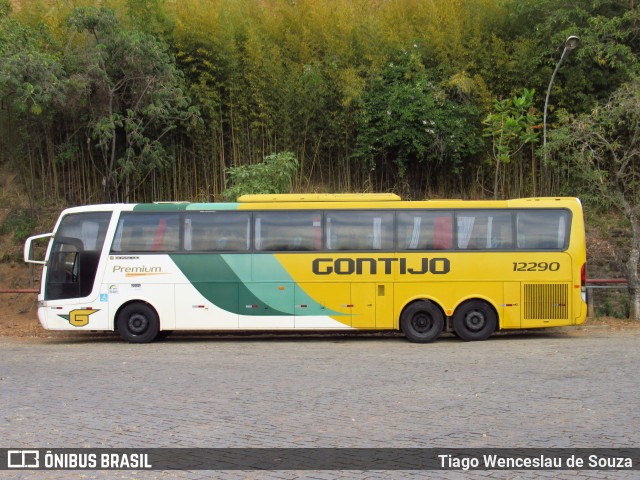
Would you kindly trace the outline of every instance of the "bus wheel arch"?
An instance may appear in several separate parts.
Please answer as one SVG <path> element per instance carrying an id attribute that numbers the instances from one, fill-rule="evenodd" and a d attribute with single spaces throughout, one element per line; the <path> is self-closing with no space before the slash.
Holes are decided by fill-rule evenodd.
<path id="1" fill-rule="evenodd" d="M 433 301 L 426 299 L 419 299 L 412 302 L 405 306 L 400 316 L 400 329 L 409 341 L 416 343 L 426 343 L 434 341 L 438 338 L 444 329 L 445 325 L 445 315 L 441 307 Z"/>
<path id="2" fill-rule="evenodd" d="M 453 329 L 456 335 L 463 340 L 470 341 L 487 340 L 498 328 L 498 314 L 496 309 L 489 301 L 479 298 L 474 298 L 466 300 L 457 306 L 453 315 Z"/>
<path id="3" fill-rule="evenodd" d="M 115 316 L 115 326 L 121 337 L 126 341 L 132 343 L 147 343 L 153 341 L 158 335 L 160 331 L 160 321 L 159 316 L 155 308 L 150 304 L 144 301 L 138 300 L 133 300 L 122 305 L 117 312 Z"/>

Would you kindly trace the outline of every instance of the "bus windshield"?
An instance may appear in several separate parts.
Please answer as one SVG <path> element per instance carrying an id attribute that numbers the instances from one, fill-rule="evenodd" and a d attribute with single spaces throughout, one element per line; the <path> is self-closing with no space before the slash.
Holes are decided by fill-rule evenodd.
<path id="1" fill-rule="evenodd" d="M 46 282 L 46 300 L 64 299 L 88 296 L 92 290 L 100 257 L 104 243 L 111 216 L 111 212 L 93 212 L 66 215 L 62 220 L 54 238 L 49 257 Z"/>

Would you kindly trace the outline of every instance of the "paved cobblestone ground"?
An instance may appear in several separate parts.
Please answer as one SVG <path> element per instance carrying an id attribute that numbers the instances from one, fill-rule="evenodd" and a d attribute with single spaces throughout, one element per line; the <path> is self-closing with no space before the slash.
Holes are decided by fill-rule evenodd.
<path id="1" fill-rule="evenodd" d="M 640 447 L 640 330 L 592 330 L 552 331 L 494 337 L 485 342 L 465 343 L 450 337 L 428 345 L 410 344 L 400 337 L 318 336 L 288 338 L 283 336 L 205 337 L 174 336 L 164 342 L 131 346 L 110 335 L 39 338 L 0 338 L 0 446 L 13 448 L 112 447 L 602 447 Z M 351 472 L 257 471 L 127 472 L 4 472 L 0 472 L 1 478 L 320 478 L 461 478 L 462 472 Z M 464 478 L 638 478 L 640 472 L 549 471 L 526 472 L 475 471 L 467 473 Z"/>

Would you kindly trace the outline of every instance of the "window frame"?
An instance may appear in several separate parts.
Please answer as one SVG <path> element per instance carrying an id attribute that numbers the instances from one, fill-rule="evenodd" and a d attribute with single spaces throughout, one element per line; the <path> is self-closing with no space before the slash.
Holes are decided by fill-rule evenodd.
<path id="1" fill-rule="evenodd" d="M 323 222 L 322 226 L 323 234 L 323 251 L 336 253 L 343 252 L 393 252 L 397 251 L 397 215 L 398 209 L 379 209 L 372 208 L 368 209 L 328 209 L 323 211 Z M 329 248 L 327 234 L 327 217 L 332 214 L 339 213 L 345 213 L 350 211 L 356 215 L 366 213 L 372 213 L 391 214 L 392 231 L 391 236 L 391 248 L 382 248 L 378 249 L 374 248 L 351 248 L 347 249 L 333 248 Z M 384 221 L 381 224 L 381 231 L 384 231 Z"/>
<path id="2" fill-rule="evenodd" d="M 325 223 L 325 211 L 316 209 L 312 210 L 299 210 L 264 210 L 252 211 L 252 250 L 256 253 L 302 253 L 319 252 L 324 251 L 325 245 L 324 225 Z M 317 226 L 320 234 L 319 240 L 320 244 L 319 247 L 304 248 L 298 248 L 294 246 L 288 249 L 258 248 L 257 241 L 260 240 L 260 243 L 270 239 L 262 234 L 263 227 L 260 216 L 266 217 L 280 215 L 284 216 L 292 214 L 309 215 L 312 222 L 311 229 L 315 227 L 314 223 L 316 222 L 315 217 L 319 219 L 320 225 Z M 261 235 L 259 239 L 257 235 L 258 225 L 258 221 L 260 221 L 260 227 Z M 304 241 L 307 236 L 303 236 Z M 316 240 L 312 237 L 312 242 Z M 299 227 L 299 225 L 293 227 Z"/>
<path id="3" fill-rule="evenodd" d="M 354 252 L 354 253 L 385 252 L 409 253 L 428 252 L 471 252 L 476 253 L 493 252 L 558 251 L 566 251 L 571 245 L 573 214 L 569 208 L 474 208 L 427 208 L 349 209 L 271 209 L 249 210 L 215 210 L 171 211 L 154 212 L 146 211 L 128 211 L 120 213 L 109 249 L 110 254 L 116 255 L 129 254 L 211 254 L 222 253 L 245 254 L 271 254 L 276 253 L 299 254 Z M 308 250 L 260 250 L 256 248 L 256 216 L 261 214 L 285 213 L 317 214 L 320 220 L 321 238 L 320 248 Z M 348 212 L 356 216 L 366 213 L 390 214 L 393 226 L 391 248 L 356 248 L 342 249 L 330 248 L 327 236 L 327 223 L 332 214 Z M 185 243 L 185 221 L 188 216 L 214 214 L 245 215 L 248 220 L 248 249 L 244 250 L 225 249 L 217 250 L 187 250 Z M 124 217 L 133 217 L 140 215 L 147 216 L 152 215 L 177 216 L 179 244 L 177 250 L 113 250 L 117 240 L 118 227 Z M 512 247 L 496 248 L 467 249 L 459 247 L 458 218 L 466 213 L 471 216 L 474 212 L 492 212 L 490 211 L 509 213 L 511 222 Z M 451 248 L 434 248 L 420 249 L 400 248 L 400 214 L 409 214 L 413 212 L 422 212 L 430 214 L 439 212 L 450 215 L 452 221 L 451 230 Z M 550 211 L 561 211 L 566 219 L 564 244 L 560 247 L 535 249 L 519 246 L 518 237 L 518 215 L 525 213 Z M 381 230 L 386 231 L 384 221 Z"/>
<path id="4" fill-rule="evenodd" d="M 184 250 L 183 240 L 184 232 L 181 222 L 182 217 L 181 212 L 173 211 L 157 211 L 153 212 L 147 211 L 138 212 L 132 211 L 120 212 L 116 223 L 112 241 L 109 247 L 109 253 L 113 255 L 140 254 L 150 255 L 157 254 L 171 254 L 183 252 Z M 120 230 L 121 224 L 124 218 L 133 218 L 137 216 L 148 216 L 146 217 L 157 216 L 176 217 L 177 223 L 177 238 L 178 242 L 176 248 L 172 250 L 159 248 L 159 249 L 134 250 L 126 249 L 115 250 L 114 247 L 117 242 L 121 242 L 122 238 L 118 239 L 118 233 L 122 237 Z"/>
<path id="5" fill-rule="evenodd" d="M 250 253 L 253 249 L 253 237 L 252 232 L 253 216 L 251 211 L 216 210 L 218 211 L 210 210 L 212 211 L 190 211 L 180 212 L 181 216 L 180 224 L 182 241 L 181 244 L 180 253 L 191 254 L 241 253 Z M 194 249 L 192 244 L 190 249 L 187 249 L 187 234 L 186 230 L 187 220 L 199 217 L 205 218 L 207 216 L 242 216 L 246 222 L 246 229 L 243 237 L 233 237 L 234 241 L 238 239 L 245 242 L 247 248 L 243 249 L 224 248 L 208 249 Z M 189 241 L 194 242 L 193 229 L 190 233 L 191 237 Z"/>

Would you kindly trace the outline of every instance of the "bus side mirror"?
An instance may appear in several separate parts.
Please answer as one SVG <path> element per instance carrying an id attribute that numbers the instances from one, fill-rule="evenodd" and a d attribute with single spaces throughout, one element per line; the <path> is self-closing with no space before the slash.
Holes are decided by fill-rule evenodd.
<path id="1" fill-rule="evenodd" d="M 42 260 L 35 260 L 31 259 L 31 250 L 32 242 L 36 240 L 46 239 L 50 239 L 53 235 L 52 233 L 46 233 L 48 234 L 43 234 L 30 237 L 25 241 L 24 252 L 23 254 L 25 263 L 28 263 L 46 265 L 46 261 Z"/>

